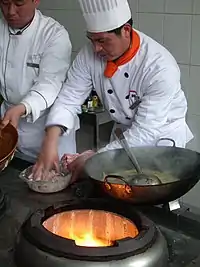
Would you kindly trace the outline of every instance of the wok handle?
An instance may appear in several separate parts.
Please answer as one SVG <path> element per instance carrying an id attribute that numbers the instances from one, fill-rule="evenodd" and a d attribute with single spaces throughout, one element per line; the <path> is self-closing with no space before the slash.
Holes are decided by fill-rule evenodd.
<path id="1" fill-rule="evenodd" d="M 107 175 L 106 177 L 105 175 L 104 181 L 106 189 L 110 191 L 112 188 L 112 184 L 109 182 L 108 181 L 109 177 L 111 179 L 117 179 L 124 182 L 125 186 L 125 191 L 129 194 L 133 193 L 132 192 L 132 189 L 130 185 L 129 186 L 128 182 L 123 179 L 123 177 L 116 175 Z"/>
<path id="2" fill-rule="evenodd" d="M 156 143 L 156 148 L 158 146 L 161 141 L 171 141 L 173 143 L 173 147 L 176 147 L 176 144 L 174 140 L 170 138 L 160 138 Z"/>

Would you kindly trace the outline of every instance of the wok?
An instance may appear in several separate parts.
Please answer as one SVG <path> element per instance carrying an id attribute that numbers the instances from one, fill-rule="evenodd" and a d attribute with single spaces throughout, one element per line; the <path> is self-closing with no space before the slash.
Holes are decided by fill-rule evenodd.
<path id="1" fill-rule="evenodd" d="M 170 176 L 170 182 L 162 181 L 162 184 L 156 185 L 136 185 L 130 184 L 126 179 L 119 175 L 116 180 L 108 177 L 110 173 L 113 178 L 113 174 L 122 173 L 122 171 L 132 170 L 133 168 L 131 162 L 126 153 L 123 149 L 116 149 L 97 154 L 87 160 L 83 170 L 95 183 L 101 190 L 113 197 L 136 204 L 149 204 L 154 205 L 165 204 L 179 198 L 188 192 L 200 179 L 200 153 L 195 152 L 188 149 L 180 148 L 175 147 L 175 143 L 172 139 L 174 147 L 164 147 L 160 146 L 152 147 L 144 147 L 132 148 L 142 169 L 159 173 L 162 175 L 166 175 Z"/>
<path id="2" fill-rule="evenodd" d="M 8 124 L 0 133 L 0 172 L 6 168 L 14 156 L 18 140 L 18 134 L 16 129 L 10 124 Z"/>

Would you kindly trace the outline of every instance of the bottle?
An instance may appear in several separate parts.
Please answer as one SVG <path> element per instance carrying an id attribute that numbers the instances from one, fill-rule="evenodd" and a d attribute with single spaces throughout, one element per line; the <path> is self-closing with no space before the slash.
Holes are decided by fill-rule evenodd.
<path id="1" fill-rule="evenodd" d="M 87 113 L 88 112 L 87 99 L 86 100 L 82 106 L 82 111 L 83 113 Z"/>
<path id="2" fill-rule="evenodd" d="M 90 93 L 90 95 L 87 102 L 87 107 L 89 112 L 93 112 L 94 110 L 93 103 L 92 96 Z"/>
<path id="3" fill-rule="evenodd" d="M 97 108 L 99 103 L 99 99 L 97 94 L 95 90 L 92 91 L 92 95 L 93 107 L 94 109 Z"/>

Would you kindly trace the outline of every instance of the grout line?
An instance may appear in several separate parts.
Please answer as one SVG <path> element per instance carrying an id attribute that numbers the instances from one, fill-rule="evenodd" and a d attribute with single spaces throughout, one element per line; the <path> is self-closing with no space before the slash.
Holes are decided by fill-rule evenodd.
<path id="1" fill-rule="evenodd" d="M 163 18 L 162 27 L 162 37 L 163 41 L 162 39 L 163 43 L 162 41 L 163 46 L 165 46 L 165 35 L 164 31 L 165 27 L 166 17 L 164 14 Z M 164 13 L 166 13 L 166 0 L 164 0 L 164 4 L 163 2 L 164 6 Z"/>
<path id="2" fill-rule="evenodd" d="M 197 64 L 191 64 L 188 66 L 193 67 L 200 67 L 200 63 L 199 65 Z"/>
<path id="3" fill-rule="evenodd" d="M 177 61 L 178 64 L 183 66 L 194 67 L 200 67 L 200 63 L 199 65 L 197 64 L 193 64 L 181 63 Z"/>
<path id="4" fill-rule="evenodd" d="M 192 8 L 193 14 L 193 15 L 197 15 L 195 13 L 195 0 L 193 0 Z"/>
<path id="5" fill-rule="evenodd" d="M 139 13 L 139 0 L 136 0 L 137 7 L 136 10 L 137 8 L 137 13 Z"/>
<path id="6" fill-rule="evenodd" d="M 166 15 L 167 6 L 167 2 L 168 1 L 164 0 L 164 12 Z"/>
<path id="7" fill-rule="evenodd" d="M 169 13 L 165 12 L 167 13 L 163 12 L 140 12 L 142 11 L 138 12 L 138 13 L 145 14 L 152 14 L 157 15 L 155 14 L 164 15 L 187 15 L 188 16 L 189 15 L 191 16 L 194 15 L 192 16 L 196 15 L 200 15 L 200 12 L 199 14 L 187 13 L 171 13 L 167 12 Z"/>
<path id="8" fill-rule="evenodd" d="M 139 11 L 139 6 L 137 9 L 137 13 L 146 14 L 152 14 L 157 15 L 155 14 L 168 15 L 198 15 L 196 16 L 200 15 L 200 13 L 178 13 L 162 12 L 154 12 L 150 11 L 146 12 L 148 11 L 145 12 Z M 44 11 L 44 10 L 59 11 L 79 11 L 80 13 L 80 10 L 78 9 L 74 9 L 72 8 L 68 9 L 64 8 L 66 9 L 60 8 L 48 8 L 50 7 L 45 8 L 41 7 L 40 9 L 39 7 L 39 10 Z"/>
<path id="9" fill-rule="evenodd" d="M 136 15 L 135 13 L 136 17 L 136 26 L 139 31 L 139 0 L 136 0 Z"/>
<path id="10" fill-rule="evenodd" d="M 191 21 L 191 34 L 190 39 L 191 37 L 190 44 L 190 65 L 192 65 L 192 51 L 193 37 L 193 33 L 194 19 L 194 15 L 193 15 Z M 193 1 L 192 5 L 193 7 L 193 12 L 194 14 L 194 4 L 195 4 L 194 0 Z M 190 77 L 191 68 L 190 66 L 189 75 Z"/>
<path id="11" fill-rule="evenodd" d="M 190 59 L 189 72 L 189 79 L 190 81 L 191 71 L 191 67 L 194 66 L 198 67 L 196 66 L 200 67 L 200 64 L 199 66 L 197 65 L 192 65 L 192 28 L 191 31 L 191 36 L 190 49 Z M 193 23 L 193 18 L 192 20 L 192 25 Z"/>
<path id="12" fill-rule="evenodd" d="M 191 30 L 190 41 L 190 58 L 189 73 L 189 79 L 188 83 L 190 87 L 191 83 L 191 68 L 192 64 L 191 66 L 192 62 L 192 45 L 193 41 L 192 43 L 193 37 L 193 30 L 192 32 L 193 28 L 193 26 L 194 14 L 191 19 L 191 27 L 190 32 Z M 187 102 L 189 101 L 189 94 L 190 96 L 189 92 L 190 88 L 186 88 L 186 92 L 188 101 Z M 193 0 L 192 6 L 193 8 L 193 12 L 194 10 L 194 0 Z M 189 103 L 188 104 L 189 106 Z"/>
<path id="13" fill-rule="evenodd" d="M 188 116 L 193 116 L 200 117 L 200 114 L 198 114 L 190 113 L 189 108 L 188 110 Z"/>
<path id="14" fill-rule="evenodd" d="M 190 66 L 190 64 L 182 63 L 181 63 L 177 61 L 178 64 L 181 65 L 186 66 Z"/>
<path id="15" fill-rule="evenodd" d="M 163 21 L 163 25 L 162 26 L 163 30 L 162 28 L 163 34 L 162 32 L 163 36 L 162 35 L 163 38 L 163 44 L 165 47 L 165 33 L 164 32 L 166 20 L 166 16 L 164 14 Z"/>

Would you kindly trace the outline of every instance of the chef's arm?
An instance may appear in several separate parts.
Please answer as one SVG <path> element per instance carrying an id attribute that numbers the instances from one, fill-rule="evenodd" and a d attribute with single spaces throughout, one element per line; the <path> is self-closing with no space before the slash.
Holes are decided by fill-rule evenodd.
<path id="1" fill-rule="evenodd" d="M 34 81 L 34 83 L 31 89 L 21 102 L 25 105 L 26 109 L 26 116 L 30 114 L 27 118 L 28 121 L 33 122 L 39 118 L 42 111 L 50 107 L 54 102 L 58 94 L 61 89 L 63 82 L 65 81 L 67 72 L 70 65 L 71 57 L 71 52 L 72 48 L 70 40 L 68 34 L 64 28 L 58 32 L 49 40 L 44 52 L 41 58 L 39 65 L 39 74 Z"/>
<path id="2" fill-rule="evenodd" d="M 48 135 L 51 132 L 55 132 L 55 127 L 60 129 L 59 134 L 63 133 L 63 129 L 67 133 L 72 130 L 77 130 L 79 127 L 79 120 L 78 116 L 81 112 L 81 106 L 85 101 L 89 95 L 91 91 L 93 86 L 90 71 L 87 60 L 89 56 L 87 48 L 85 46 L 80 52 L 75 59 L 73 63 L 68 72 L 68 77 L 59 94 L 58 97 L 52 107 L 48 116 L 46 124 L 46 130 Z M 57 132 L 57 138 L 58 136 L 58 130 Z M 86 56 L 88 57 L 86 61 Z"/>
<path id="3" fill-rule="evenodd" d="M 136 113 L 135 118 L 130 128 L 124 132 L 125 137 L 131 147 L 154 145 L 158 139 L 160 135 L 160 128 L 167 124 L 168 115 L 171 108 L 172 99 L 175 97 L 176 93 L 179 93 L 180 88 L 181 88 L 179 79 L 180 75 L 178 69 L 168 66 L 169 70 L 164 69 L 155 74 L 153 77 L 149 78 L 149 81 L 145 81 L 145 84 L 149 84 L 144 92 L 147 92 L 143 95 L 141 104 L 140 104 Z M 118 141 L 113 141 L 103 148 L 98 151 L 101 152 L 112 149 L 121 148 Z"/>

